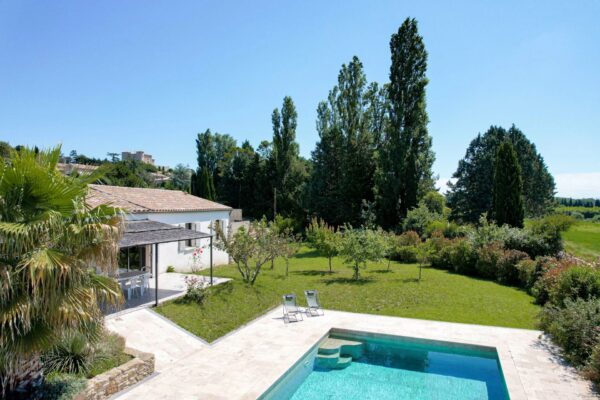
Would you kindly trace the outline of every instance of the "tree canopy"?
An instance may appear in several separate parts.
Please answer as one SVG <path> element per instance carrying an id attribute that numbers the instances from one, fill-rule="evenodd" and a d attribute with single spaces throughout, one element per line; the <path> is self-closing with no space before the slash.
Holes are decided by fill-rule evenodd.
<path id="1" fill-rule="evenodd" d="M 531 217 L 543 215 L 552 208 L 555 189 L 555 182 L 544 161 L 533 143 L 529 141 L 523 132 L 513 125 L 507 130 L 501 127 L 493 126 L 483 135 L 479 134 L 470 144 L 453 177 L 457 181 L 449 183 L 450 190 L 447 196 L 453 219 L 468 222 L 476 223 L 483 213 L 493 215 L 493 194 L 495 162 L 500 145 L 507 141 L 513 146 L 521 171 L 525 215 Z"/>

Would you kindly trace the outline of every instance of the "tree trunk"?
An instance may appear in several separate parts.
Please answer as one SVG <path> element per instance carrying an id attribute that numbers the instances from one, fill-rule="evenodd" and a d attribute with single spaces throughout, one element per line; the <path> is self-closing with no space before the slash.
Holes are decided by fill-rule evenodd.
<path id="1" fill-rule="evenodd" d="M 286 266 L 286 278 L 289 274 L 289 260 L 286 256 L 285 260 Z"/>
<path id="2" fill-rule="evenodd" d="M 390 269 L 391 258 L 388 258 L 388 263 L 387 268 L 388 272 Z"/>
<path id="3" fill-rule="evenodd" d="M 328 258 L 329 266 L 329 272 L 331 275 L 332 271 L 332 257 L 330 257 Z"/>

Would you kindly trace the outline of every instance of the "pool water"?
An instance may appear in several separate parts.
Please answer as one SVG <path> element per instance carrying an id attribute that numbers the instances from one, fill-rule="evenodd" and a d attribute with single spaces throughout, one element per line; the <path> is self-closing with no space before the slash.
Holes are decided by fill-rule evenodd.
<path id="1" fill-rule="evenodd" d="M 330 337 L 363 342 L 362 355 L 352 361 L 350 365 L 343 369 L 321 368 L 314 363 L 317 352 L 318 345 L 314 348 L 293 367 L 261 398 L 266 399 L 292 399 L 296 400 L 329 399 L 442 399 L 446 400 L 461 399 L 503 400 L 509 399 L 496 350 L 491 348 L 400 337 L 376 335 L 356 332 L 350 333 L 334 333 Z"/>

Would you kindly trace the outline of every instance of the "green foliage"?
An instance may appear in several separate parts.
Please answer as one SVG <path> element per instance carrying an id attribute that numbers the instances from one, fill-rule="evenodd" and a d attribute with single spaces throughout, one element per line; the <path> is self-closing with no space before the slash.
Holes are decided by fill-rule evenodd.
<path id="1" fill-rule="evenodd" d="M 51 374 L 46 378 L 44 382 L 31 393 L 31 400 L 71 400 L 76 395 L 85 389 L 87 384 L 86 378 L 80 376 L 67 374 Z"/>
<path id="2" fill-rule="evenodd" d="M 496 277 L 499 282 L 510 285 L 521 286 L 523 285 L 525 281 L 521 281 L 521 270 L 519 267 L 521 263 L 530 259 L 526 252 L 515 250 L 504 250 L 496 266 Z"/>
<path id="3" fill-rule="evenodd" d="M 190 192 L 191 178 L 191 170 L 186 166 L 182 164 L 177 164 L 172 170 L 169 175 L 171 179 L 166 184 L 165 188 L 169 189 L 180 190 L 186 192 Z"/>
<path id="4" fill-rule="evenodd" d="M 116 267 L 118 258 L 117 242 L 122 228 L 120 210 L 105 206 L 91 208 L 85 205 L 88 184 L 97 180 L 99 176 L 65 177 L 55 168 L 60 155 L 60 147 L 47 151 L 36 151 L 26 148 L 13 152 L 8 163 L 0 163 L 0 251 L 3 259 L 0 268 L 0 329 L 0 359 L 4 360 L 0 374 L 0 383 L 3 389 L 11 390 L 20 374 L 19 366 L 38 358 L 40 352 L 52 347 L 66 326 L 85 334 L 103 319 L 98 304 L 117 304 L 121 299 L 121 293 L 116 280 L 95 273 L 89 266 L 94 265 L 106 273 Z"/>
<path id="5" fill-rule="evenodd" d="M 42 361 L 46 372 L 53 372 L 75 374 L 84 375 L 88 372 L 92 359 L 93 350 L 89 343 L 87 338 L 82 334 L 78 332 L 67 332 L 61 339 L 51 350 L 44 354 Z"/>
<path id="6" fill-rule="evenodd" d="M 596 343 L 593 349 L 590 357 L 583 371 L 585 376 L 589 379 L 596 384 L 600 384 L 600 343 Z"/>
<path id="7" fill-rule="evenodd" d="M 330 91 L 327 101 L 320 102 L 317 111 L 317 128 L 319 140 L 312 154 L 313 168 L 309 190 L 310 210 L 314 214 L 337 227 L 345 223 L 357 225 L 363 222 L 361 216 L 363 201 L 370 202 L 374 199 L 373 192 L 375 165 L 375 153 L 384 124 L 386 104 L 385 91 L 376 83 L 368 84 L 361 61 L 356 56 L 347 64 L 343 64 L 339 73 L 337 85 Z"/>
<path id="8" fill-rule="evenodd" d="M 341 235 L 336 232 L 336 230 L 321 219 L 313 218 L 306 232 L 307 239 L 310 246 L 315 249 L 324 257 L 328 258 L 329 272 L 332 273 L 332 260 L 339 252 L 341 244 Z"/>
<path id="9" fill-rule="evenodd" d="M 382 232 L 369 229 L 354 229 L 350 226 L 346 226 L 343 233 L 339 253 L 347 264 L 353 268 L 354 273 L 353 277 L 356 281 L 360 279 L 360 269 L 365 268 L 368 261 L 377 262 L 384 258 L 387 251 L 387 243 Z"/>
<path id="10" fill-rule="evenodd" d="M 166 272 L 169 273 L 173 273 L 177 271 L 175 269 L 174 266 L 170 265 L 166 267 L 168 268 L 167 269 Z"/>
<path id="11" fill-rule="evenodd" d="M 507 141 L 500 145 L 496 156 L 495 167 L 493 193 L 493 216 L 497 224 L 501 226 L 506 224 L 510 226 L 519 228 L 523 227 L 524 218 L 523 193 L 522 172 L 518 161 L 517 156 L 511 143 Z"/>
<path id="12" fill-rule="evenodd" d="M 380 224 L 386 228 L 397 226 L 410 210 L 416 207 L 420 196 L 425 192 L 433 189 L 432 173 L 431 169 L 434 159 L 434 155 L 431 149 L 431 139 L 427 130 L 428 116 L 426 111 L 427 55 L 423 39 L 419 34 L 416 20 L 407 18 L 392 37 L 390 42 L 391 58 L 389 93 L 389 123 L 384 131 L 377 167 L 376 190 L 380 213 Z"/>
<path id="13" fill-rule="evenodd" d="M 575 300 L 579 298 L 584 300 L 588 300 L 600 297 L 600 270 L 589 266 L 575 266 L 566 270 L 560 274 L 556 283 L 550 290 L 550 302 L 562 307 L 567 299 Z"/>
<path id="14" fill-rule="evenodd" d="M 136 160 L 126 160 L 113 163 L 104 163 L 99 169 L 101 176 L 99 178 L 100 182 L 110 185 L 129 187 L 156 187 L 155 180 L 151 174 L 151 173 L 156 172 L 156 167 L 146 163 Z"/>
<path id="15" fill-rule="evenodd" d="M 473 223 L 477 222 L 483 213 L 493 215 L 493 192 L 495 159 L 500 145 L 506 141 L 510 141 L 516 152 L 522 175 L 525 215 L 529 217 L 541 216 L 550 211 L 553 205 L 553 199 L 555 187 L 554 179 L 548 170 L 542 157 L 537 152 L 536 148 L 519 129 L 514 126 L 507 130 L 503 128 L 492 126 L 485 134 L 477 136 L 470 144 L 463 159 L 459 161 L 458 169 L 453 175 L 457 182 L 450 184 L 451 189 L 447 196 L 449 206 L 452 210 L 452 219 Z"/>
<path id="16" fill-rule="evenodd" d="M 420 203 L 424 205 L 430 212 L 442 215 L 444 214 L 446 205 L 446 199 L 442 194 L 437 191 L 429 191 L 422 198 Z"/>
<path id="17" fill-rule="evenodd" d="M 278 232 L 267 224 L 266 219 L 252 222 L 247 230 L 243 225 L 230 237 L 226 237 L 217 225 L 217 232 L 218 239 L 215 244 L 217 248 L 227 252 L 235 264 L 244 282 L 253 285 L 259 275 L 264 264 L 278 256 Z"/>
<path id="18" fill-rule="evenodd" d="M 503 248 L 501 244 L 497 243 L 489 243 L 477 249 L 477 261 L 475 267 L 478 276 L 489 279 L 496 279 L 498 268 L 498 264 L 503 255 Z"/>
<path id="19" fill-rule="evenodd" d="M 409 211 L 408 212 L 402 226 L 404 231 L 413 231 L 417 232 L 421 236 L 425 236 L 428 228 L 433 222 L 442 220 L 442 216 L 439 214 L 431 212 L 425 205 L 421 204 L 420 206 Z"/>
<path id="20" fill-rule="evenodd" d="M 409 246 L 398 246 L 394 248 L 391 256 L 393 260 L 398 261 L 402 263 L 416 263 L 419 259 L 418 247 L 413 245 Z"/>
<path id="21" fill-rule="evenodd" d="M 565 357 L 571 362 L 577 365 L 581 365 L 585 363 L 592 354 L 594 348 L 598 341 L 598 328 L 600 325 L 600 299 L 587 300 L 581 299 L 574 300 L 566 300 L 563 307 L 558 307 L 554 305 L 549 305 L 544 308 L 541 317 L 541 326 L 546 332 L 550 334 L 555 343 L 562 347 Z"/>

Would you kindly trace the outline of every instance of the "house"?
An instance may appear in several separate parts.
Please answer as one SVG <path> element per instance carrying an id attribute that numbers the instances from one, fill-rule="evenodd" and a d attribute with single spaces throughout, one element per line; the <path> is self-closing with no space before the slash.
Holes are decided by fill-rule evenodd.
<path id="1" fill-rule="evenodd" d="M 219 224 L 225 235 L 229 233 L 231 208 L 227 206 L 180 191 L 172 190 L 125 187 L 91 184 L 86 201 L 90 206 L 97 206 L 101 204 L 106 204 L 121 208 L 127 213 L 126 218 L 130 221 L 140 221 L 149 220 L 180 227 L 209 234 L 204 236 L 214 235 L 214 224 Z M 159 273 L 166 272 L 168 267 L 172 266 L 177 271 L 183 272 L 210 267 L 210 237 L 200 239 L 194 239 L 165 243 L 156 244 L 158 252 L 157 264 Z M 147 245 L 129 248 L 122 250 L 120 268 L 129 267 L 133 265 L 141 267 L 153 265 L 153 246 Z M 227 252 L 212 248 L 213 265 L 227 264 L 229 259 Z"/>
<path id="2" fill-rule="evenodd" d="M 122 161 L 131 160 L 135 160 L 143 162 L 149 164 L 154 165 L 155 161 L 151 155 L 146 153 L 143 151 L 130 152 L 128 151 L 123 151 L 121 157 Z"/>

